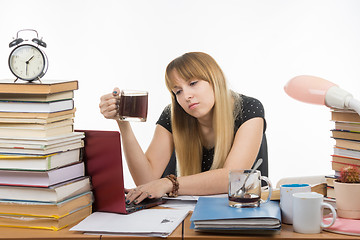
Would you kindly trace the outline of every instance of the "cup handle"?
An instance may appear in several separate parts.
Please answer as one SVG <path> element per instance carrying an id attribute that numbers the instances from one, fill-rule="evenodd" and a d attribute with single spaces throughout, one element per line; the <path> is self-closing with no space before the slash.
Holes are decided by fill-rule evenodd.
<path id="1" fill-rule="evenodd" d="M 321 221 L 321 226 L 322 228 L 326 228 L 332 226 L 334 224 L 337 217 L 336 210 L 335 211 L 334 207 L 327 203 L 322 202 L 321 205 L 322 211 L 323 213 L 323 209 L 326 207 L 330 209 L 332 213 L 332 219 L 331 223 L 327 224 L 327 225 L 322 222 L 324 221 Z"/>
<path id="2" fill-rule="evenodd" d="M 122 116 L 120 114 L 120 107 L 122 99 L 122 97 L 124 94 L 124 90 L 120 90 L 117 100 L 117 114 L 120 118 L 120 121 Z"/>
<path id="3" fill-rule="evenodd" d="M 269 179 L 265 176 L 260 176 L 260 179 L 266 182 L 268 186 L 269 190 L 269 192 L 268 197 L 265 201 L 261 199 L 261 203 L 265 203 L 269 202 L 272 194 L 272 185 Z"/>

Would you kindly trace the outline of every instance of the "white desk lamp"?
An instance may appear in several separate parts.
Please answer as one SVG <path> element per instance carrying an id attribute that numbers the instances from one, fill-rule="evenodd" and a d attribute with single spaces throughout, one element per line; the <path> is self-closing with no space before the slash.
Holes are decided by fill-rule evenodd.
<path id="1" fill-rule="evenodd" d="M 291 97 L 295 99 L 303 102 L 324 105 L 335 108 L 344 109 L 354 109 L 360 116 L 360 101 L 354 99 L 352 95 L 348 92 L 340 88 L 335 84 L 324 79 L 318 77 L 306 75 L 301 75 L 295 77 L 288 81 L 284 88 L 285 92 Z"/>

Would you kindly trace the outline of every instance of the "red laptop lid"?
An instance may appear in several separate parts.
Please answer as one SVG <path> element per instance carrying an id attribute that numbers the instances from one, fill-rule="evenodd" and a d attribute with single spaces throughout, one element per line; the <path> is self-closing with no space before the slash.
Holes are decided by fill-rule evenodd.
<path id="1" fill-rule="evenodd" d="M 84 158 L 86 169 L 86 175 L 90 176 L 95 200 L 93 206 L 93 211 L 98 211 L 118 213 L 126 213 L 125 202 L 125 197 L 123 176 L 122 157 L 121 150 L 120 133 L 116 131 L 81 130 L 75 130 L 78 132 L 84 132 L 85 136 L 84 143 L 85 143 L 84 152 Z"/>

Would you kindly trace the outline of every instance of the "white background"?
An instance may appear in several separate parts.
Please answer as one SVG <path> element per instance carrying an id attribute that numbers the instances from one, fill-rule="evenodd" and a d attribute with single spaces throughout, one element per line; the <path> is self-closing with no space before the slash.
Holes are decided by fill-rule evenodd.
<path id="1" fill-rule="evenodd" d="M 223 69 L 232 89 L 260 100 L 265 108 L 269 155 L 269 176 L 274 184 L 283 177 L 331 174 L 331 155 L 334 142 L 330 137 L 330 129 L 334 126 L 330 119 L 330 112 L 327 107 L 302 103 L 291 98 L 284 93 L 283 88 L 287 81 L 295 76 L 305 74 L 318 76 L 338 84 L 359 99 L 360 80 L 360 1 L 354 0 L 298 0 L 188 0 L 184 1 L 166 0 L 85 0 L 0 0 L 0 78 L 13 78 L 8 67 L 9 43 L 20 29 L 29 28 L 36 29 L 48 46 L 46 50 L 50 64 L 45 79 L 79 80 L 79 89 L 75 93 L 75 103 L 77 110 L 75 121 L 75 129 L 91 129 L 118 130 L 114 121 L 104 119 L 98 110 L 99 96 L 112 91 L 113 87 L 149 90 L 149 114 L 147 123 L 134 123 L 133 128 L 142 147 L 146 149 L 151 139 L 155 124 L 164 106 L 170 103 L 170 96 L 164 84 L 164 73 L 166 65 L 173 59 L 186 52 L 201 51 L 211 54 Z M 134 185 L 125 166 L 125 183 L 128 188 Z"/>

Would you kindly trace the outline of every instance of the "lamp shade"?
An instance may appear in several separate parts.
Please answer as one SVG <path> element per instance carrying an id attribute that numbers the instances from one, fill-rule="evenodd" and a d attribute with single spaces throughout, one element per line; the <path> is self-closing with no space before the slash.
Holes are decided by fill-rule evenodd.
<path id="1" fill-rule="evenodd" d="M 360 116 L 360 101 L 354 99 L 352 95 L 348 92 L 342 89 L 335 84 L 322 78 L 308 75 L 301 75 L 295 77 L 288 81 L 284 88 L 285 92 L 291 97 L 297 100 L 308 103 L 316 104 L 325 105 L 329 107 L 343 109 L 354 109 Z"/>
<path id="2" fill-rule="evenodd" d="M 303 102 L 315 104 L 326 105 L 325 101 L 325 97 L 327 92 L 329 88 L 337 85 L 324 79 L 318 77 L 306 75 L 301 75 L 295 77 L 288 81 L 284 88 L 285 92 L 291 97 L 295 99 Z"/>

